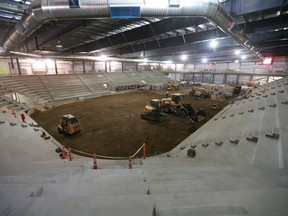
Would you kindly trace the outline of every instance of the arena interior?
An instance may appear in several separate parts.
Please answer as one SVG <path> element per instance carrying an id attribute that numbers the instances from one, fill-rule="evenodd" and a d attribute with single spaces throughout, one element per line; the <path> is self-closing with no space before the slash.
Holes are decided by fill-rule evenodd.
<path id="1" fill-rule="evenodd" d="M 284 216 L 288 215 L 288 55 L 288 0 L 265 1 L 261 0 L 160 0 L 122 0 L 101 1 L 77 0 L 7 0 L 0 2 L 0 206 L 0 216 L 78 215 L 121 216 L 229 216 Z M 183 96 L 186 104 L 172 106 L 173 98 Z"/>

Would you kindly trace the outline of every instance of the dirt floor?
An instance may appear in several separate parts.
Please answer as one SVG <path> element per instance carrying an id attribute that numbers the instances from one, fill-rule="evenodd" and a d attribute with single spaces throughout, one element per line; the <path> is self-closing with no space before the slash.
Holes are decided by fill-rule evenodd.
<path id="1" fill-rule="evenodd" d="M 188 130 L 189 126 L 184 118 L 172 114 L 168 114 L 168 120 L 163 122 L 155 122 L 141 119 L 141 114 L 151 98 L 158 98 L 160 99 L 165 97 L 166 91 L 139 91 L 114 95 L 85 100 L 71 104 L 62 105 L 42 112 L 38 111 L 30 115 L 34 120 L 57 140 L 67 147 L 89 153 L 117 157 L 126 157 L 135 153 L 145 141 L 147 148 L 147 156 L 167 152 L 175 147 L 191 134 Z M 188 95 L 190 88 L 183 90 L 185 103 L 191 103 L 194 109 L 204 108 L 206 115 L 206 120 L 195 123 L 196 128 L 200 127 L 210 119 L 229 103 L 229 101 L 221 102 L 217 102 L 219 106 L 218 110 L 212 109 L 212 105 L 216 102 L 206 98 L 201 98 L 197 99 Z M 57 127 L 60 123 L 64 114 L 72 114 L 79 120 L 81 127 L 81 132 L 71 136 L 65 136 L 58 134 Z"/>

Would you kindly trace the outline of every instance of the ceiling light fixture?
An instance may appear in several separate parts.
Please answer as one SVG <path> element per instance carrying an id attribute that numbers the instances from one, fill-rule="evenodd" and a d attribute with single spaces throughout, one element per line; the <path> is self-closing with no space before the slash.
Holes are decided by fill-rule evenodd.
<path id="1" fill-rule="evenodd" d="M 236 50 L 235 53 L 236 55 L 240 55 L 240 50 Z"/>
<path id="2" fill-rule="evenodd" d="M 214 50 L 216 48 L 218 43 L 217 42 L 216 40 L 212 40 L 210 43 L 210 45 Z"/>
<path id="3" fill-rule="evenodd" d="M 187 61 L 187 57 L 184 53 L 182 56 L 181 54 L 181 60 L 185 61 L 186 59 Z"/>
<path id="4" fill-rule="evenodd" d="M 58 48 L 62 48 L 63 47 L 60 41 L 58 39 L 56 46 Z"/>
<path id="5" fill-rule="evenodd" d="M 107 60 L 107 56 L 103 55 L 101 55 L 100 58 L 101 61 L 106 61 Z"/>

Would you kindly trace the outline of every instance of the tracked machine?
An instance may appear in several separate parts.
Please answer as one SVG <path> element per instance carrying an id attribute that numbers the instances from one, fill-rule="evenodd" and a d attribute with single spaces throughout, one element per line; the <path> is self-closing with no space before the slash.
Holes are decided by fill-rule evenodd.
<path id="1" fill-rule="evenodd" d="M 161 114 L 162 107 L 161 102 L 161 100 L 157 99 L 151 99 L 150 102 L 150 104 L 145 106 L 145 112 L 141 114 L 141 118 L 144 119 L 150 120 L 152 121 L 159 122 L 163 121 L 167 119 L 167 116 Z"/>
<path id="2" fill-rule="evenodd" d="M 160 113 L 162 112 L 169 113 L 173 113 L 185 119 L 189 125 L 189 131 L 193 132 L 196 130 L 194 125 L 195 121 L 199 122 L 205 119 L 205 113 L 203 109 L 196 111 L 193 108 L 191 104 L 188 104 L 184 103 L 183 99 L 183 95 L 179 93 L 175 93 L 171 95 L 171 98 L 165 98 L 161 100 L 157 99 L 152 99 L 150 100 L 150 104 L 145 107 L 145 112 L 141 114 L 141 118 L 144 119 L 151 120 L 156 122 L 160 122 L 166 120 L 168 117 Z"/>
<path id="3" fill-rule="evenodd" d="M 171 98 L 165 98 L 161 100 L 162 105 L 163 107 L 163 111 L 166 113 L 174 113 L 181 116 L 184 114 L 189 117 L 194 121 L 202 122 L 205 118 L 205 111 L 202 109 L 195 111 L 192 106 L 193 105 L 185 103 L 183 98 L 183 94 L 179 93 L 175 93 L 171 95 Z"/>

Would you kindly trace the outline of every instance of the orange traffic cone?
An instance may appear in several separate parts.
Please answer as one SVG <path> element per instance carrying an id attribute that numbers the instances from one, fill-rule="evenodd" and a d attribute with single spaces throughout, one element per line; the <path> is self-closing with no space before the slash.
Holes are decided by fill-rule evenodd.
<path id="1" fill-rule="evenodd" d="M 98 169 L 96 157 L 96 155 L 94 152 L 93 159 L 93 169 Z"/>
<path id="2" fill-rule="evenodd" d="M 143 143 L 143 159 L 146 159 L 146 143 Z"/>
<path id="3" fill-rule="evenodd" d="M 72 160 L 72 154 L 70 146 L 68 149 L 69 159 L 71 162 Z"/>
<path id="4" fill-rule="evenodd" d="M 62 151 L 62 159 L 66 159 L 66 153 L 67 155 L 64 144 L 63 146 Z"/>
<path id="5" fill-rule="evenodd" d="M 16 110 L 14 109 L 11 110 L 12 114 L 13 116 L 14 114 L 15 119 L 17 117 L 16 114 Z"/>
<path id="6" fill-rule="evenodd" d="M 131 156 L 129 156 L 128 161 L 129 161 L 128 164 L 128 169 L 132 169 L 132 161 Z"/>

